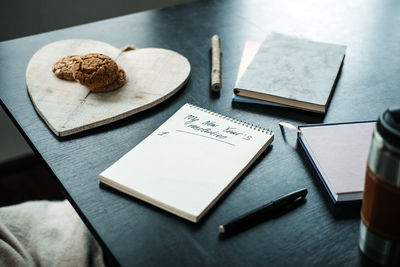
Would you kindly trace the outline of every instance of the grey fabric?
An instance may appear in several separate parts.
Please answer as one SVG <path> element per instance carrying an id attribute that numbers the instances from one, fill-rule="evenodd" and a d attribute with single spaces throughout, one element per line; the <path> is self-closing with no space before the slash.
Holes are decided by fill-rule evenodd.
<path id="1" fill-rule="evenodd" d="M 66 201 L 32 201 L 17 205 L 0 208 L 0 266 L 104 266 L 102 251 L 100 247 L 69 203 Z"/>

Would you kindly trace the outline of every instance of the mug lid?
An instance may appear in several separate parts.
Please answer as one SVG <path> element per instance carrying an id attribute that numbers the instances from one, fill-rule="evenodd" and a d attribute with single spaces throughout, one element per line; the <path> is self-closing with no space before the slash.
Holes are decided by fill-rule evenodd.
<path id="1" fill-rule="evenodd" d="M 386 141 L 392 145 L 398 148 L 400 148 L 400 107 L 396 107 L 392 108 L 389 108 L 381 114 L 377 122 L 377 129 L 379 133 L 385 140 Z"/>

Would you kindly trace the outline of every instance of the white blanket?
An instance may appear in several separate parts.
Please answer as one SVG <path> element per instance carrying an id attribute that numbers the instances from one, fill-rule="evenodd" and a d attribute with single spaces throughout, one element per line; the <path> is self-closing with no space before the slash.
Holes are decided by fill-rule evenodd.
<path id="1" fill-rule="evenodd" d="M 65 266 L 104 266 L 103 260 L 103 256 L 101 248 L 81 220 L 68 201 L 32 201 L 17 205 L 0 208 L 0 266 L 56 266 L 60 267 Z"/>

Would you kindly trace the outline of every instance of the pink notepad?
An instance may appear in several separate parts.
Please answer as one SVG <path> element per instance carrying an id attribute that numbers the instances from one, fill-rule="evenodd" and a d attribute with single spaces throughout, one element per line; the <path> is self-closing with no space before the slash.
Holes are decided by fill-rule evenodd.
<path id="1" fill-rule="evenodd" d="M 310 159 L 318 174 L 328 191 L 334 203 L 361 200 L 364 183 L 367 161 L 372 134 L 375 122 L 359 122 L 355 123 L 333 124 L 320 125 L 300 126 L 299 140 Z"/>

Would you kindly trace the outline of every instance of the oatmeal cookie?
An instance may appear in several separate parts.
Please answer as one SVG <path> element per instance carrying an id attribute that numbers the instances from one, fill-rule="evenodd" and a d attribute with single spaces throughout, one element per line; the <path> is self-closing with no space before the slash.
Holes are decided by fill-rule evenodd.
<path id="1" fill-rule="evenodd" d="M 120 67 L 118 65 L 118 75 L 116 79 L 111 83 L 110 84 L 103 87 L 98 88 L 94 89 L 89 89 L 94 92 L 107 92 L 115 90 L 121 88 L 126 82 L 126 74 L 124 70 Z"/>
<path id="2" fill-rule="evenodd" d="M 107 56 L 102 54 L 95 53 L 91 53 L 80 57 L 80 59 L 75 62 L 73 66 L 73 76 L 75 80 L 89 89 L 94 90 L 98 88 L 102 88 L 110 84 L 116 80 L 119 74 L 118 70 L 118 66 L 114 60 Z"/>
<path id="3" fill-rule="evenodd" d="M 52 69 L 52 70 L 56 77 L 60 78 L 61 79 L 73 81 L 75 80 L 73 76 L 73 69 L 74 63 L 80 59 L 80 55 L 73 55 L 71 56 L 67 56 L 60 59 L 55 63 L 53 64 Z"/>

